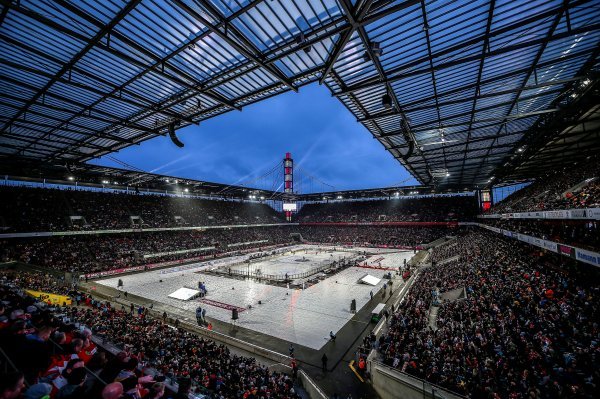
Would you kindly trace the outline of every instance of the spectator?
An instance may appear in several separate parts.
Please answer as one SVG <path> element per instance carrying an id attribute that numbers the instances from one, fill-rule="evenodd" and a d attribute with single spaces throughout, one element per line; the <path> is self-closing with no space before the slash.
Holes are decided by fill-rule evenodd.
<path id="1" fill-rule="evenodd" d="M 14 399 L 18 398 L 25 387 L 24 380 L 25 382 L 23 373 L 19 372 L 14 372 L 6 374 L 0 374 L 0 399 Z"/>
<path id="2" fill-rule="evenodd" d="M 123 393 L 123 385 L 119 382 L 114 382 L 106 385 L 102 391 L 102 399 L 119 399 L 122 397 Z"/>

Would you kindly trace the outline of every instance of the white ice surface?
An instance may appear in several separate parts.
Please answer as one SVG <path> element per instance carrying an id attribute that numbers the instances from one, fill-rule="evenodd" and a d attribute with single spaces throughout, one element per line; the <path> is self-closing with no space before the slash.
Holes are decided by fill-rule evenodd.
<path id="1" fill-rule="evenodd" d="M 249 280 L 239 280 L 197 273 L 203 269 L 215 267 L 217 262 L 204 262 L 202 263 L 98 280 L 96 283 L 116 288 L 119 278 L 123 281 L 123 290 L 156 302 L 160 302 L 187 311 L 193 320 L 196 308 L 200 303 L 198 299 L 185 302 L 167 297 L 169 294 L 184 286 L 195 286 L 200 281 L 204 281 L 207 288 L 207 299 L 244 308 L 251 304 L 253 308 L 240 312 L 237 324 L 243 327 L 315 349 L 319 349 L 327 343 L 330 331 L 337 333 L 353 316 L 349 309 L 351 300 L 356 299 L 358 311 L 370 300 L 370 291 L 377 292 L 385 281 L 381 281 L 375 287 L 359 284 L 358 280 L 366 273 L 364 268 L 351 267 L 304 290 L 273 286 Z M 207 311 L 207 319 L 213 318 L 225 322 L 231 322 L 231 311 L 207 304 L 201 304 Z M 369 270 L 370 274 L 381 277 L 387 272 Z M 309 262 L 303 262 L 302 265 L 313 267 L 317 266 L 314 259 Z M 276 267 L 276 261 L 269 260 L 270 267 Z M 222 266 L 229 262 L 223 261 L 217 265 Z M 345 256 L 351 256 L 351 252 L 344 252 Z M 305 249 L 311 246 L 296 246 Z"/>
<path id="2" fill-rule="evenodd" d="M 389 253 L 383 253 L 376 255 L 369 256 L 366 261 L 367 265 L 374 266 L 379 266 L 389 268 L 394 268 L 403 267 L 405 258 L 407 263 L 414 255 L 413 251 L 411 250 L 409 251 L 404 251 Z"/>
<path id="3" fill-rule="evenodd" d="M 264 275 L 278 275 L 283 276 L 287 274 L 291 276 L 297 274 L 303 273 L 315 268 L 327 265 L 333 262 L 356 257 L 355 253 L 336 251 L 297 250 L 296 253 L 286 252 L 274 258 L 272 257 L 266 260 L 261 261 L 259 260 L 251 262 L 249 265 L 243 264 L 232 266 L 230 269 L 245 272 L 249 271 L 252 276 L 259 270 Z M 298 260 L 303 259 L 303 261 Z"/>
<path id="4" fill-rule="evenodd" d="M 181 288 L 180 288 L 174 292 L 168 295 L 168 297 L 172 298 L 186 301 L 188 300 L 199 293 L 200 291 L 183 287 Z"/>
<path id="5" fill-rule="evenodd" d="M 365 275 L 361 280 L 361 282 L 372 286 L 376 286 L 380 283 L 381 279 L 373 276 L 371 275 Z"/>

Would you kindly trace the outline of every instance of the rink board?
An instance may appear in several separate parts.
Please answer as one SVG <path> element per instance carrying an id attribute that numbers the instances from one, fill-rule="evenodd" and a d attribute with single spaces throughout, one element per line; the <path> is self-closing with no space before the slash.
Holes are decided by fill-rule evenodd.
<path id="1" fill-rule="evenodd" d="M 318 350 L 328 342 L 330 330 L 336 333 L 355 315 L 349 311 L 351 300 L 356 299 L 357 310 L 362 309 L 370 300 L 370 291 L 377 292 L 386 280 L 382 280 L 375 286 L 362 284 L 358 281 L 365 275 L 365 268 L 351 267 L 303 290 L 270 285 L 251 280 L 232 279 L 221 276 L 202 274 L 202 270 L 226 266 L 226 261 L 200 263 L 99 280 L 98 284 L 116 287 L 119 278 L 123 281 L 123 289 L 133 294 L 183 310 L 191 319 L 195 319 L 195 309 L 200 303 L 198 299 L 187 301 L 168 297 L 183 286 L 196 286 L 199 281 L 203 281 L 207 289 L 206 299 L 217 302 L 222 306 L 202 305 L 207 311 L 206 316 L 209 320 L 213 318 L 225 322 L 231 322 L 231 307 L 246 308 L 245 312 L 239 314 L 238 326 L 269 335 Z M 403 256 L 395 251 L 389 255 L 398 263 L 405 257 L 409 260 L 413 255 L 412 251 L 403 252 Z M 316 246 L 301 245 L 293 248 L 317 252 Z M 302 263 L 302 267 L 315 267 L 318 260 L 313 259 Z M 387 272 L 372 270 L 368 273 L 380 279 Z M 281 258 L 313 255 L 282 253 Z M 333 256 L 351 256 L 351 252 L 338 253 L 334 250 Z M 380 251 L 378 257 L 386 257 L 386 251 Z M 269 259 L 270 268 L 275 264 L 275 260 Z M 230 262 L 239 262 L 241 258 L 233 259 Z M 286 262 L 282 262 L 282 268 L 285 269 Z"/>

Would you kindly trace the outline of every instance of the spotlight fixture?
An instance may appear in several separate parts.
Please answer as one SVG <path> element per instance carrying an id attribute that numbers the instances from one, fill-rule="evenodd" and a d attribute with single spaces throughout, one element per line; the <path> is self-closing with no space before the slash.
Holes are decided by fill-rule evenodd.
<path id="1" fill-rule="evenodd" d="M 305 33 L 301 32 L 300 33 L 296 38 L 296 44 L 300 45 L 300 46 L 306 43 L 306 39 L 304 34 Z M 303 48 L 303 49 L 305 53 L 309 53 L 312 49 L 312 45 L 311 47 L 310 45 Z"/>
<path id="2" fill-rule="evenodd" d="M 390 95 L 386 93 L 382 97 L 382 106 L 387 109 L 390 109 L 392 106 L 392 100 Z"/>
<path id="3" fill-rule="evenodd" d="M 370 48 L 375 57 L 379 58 L 383 53 L 383 51 L 381 47 L 379 42 L 371 42 L 370 44 Z"/>
<path id="4" fill-rule="evenodd" d="M 448 171 L 446 174 L 446 177 L 449 177 L 450 175 L 450 174 Z"/>
<path id="5" fill-rule="evenodd" d="M 68 176 L 68 180 L 73 181 L 74 179 L 74 177 L 72 176 Z"/>

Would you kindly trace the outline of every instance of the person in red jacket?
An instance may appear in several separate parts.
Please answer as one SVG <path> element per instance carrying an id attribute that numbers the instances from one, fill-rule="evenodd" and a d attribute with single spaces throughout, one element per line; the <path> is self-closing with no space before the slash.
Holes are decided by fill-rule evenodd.
<path id="1" fill-rule="evenodd" d="M 366 363 L 364 357 L 361 356 L 358 363 L 359 374 L 364 377 L 366 368 Z"/>

